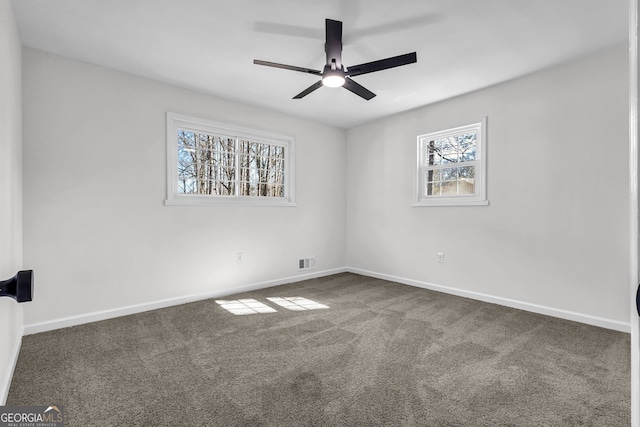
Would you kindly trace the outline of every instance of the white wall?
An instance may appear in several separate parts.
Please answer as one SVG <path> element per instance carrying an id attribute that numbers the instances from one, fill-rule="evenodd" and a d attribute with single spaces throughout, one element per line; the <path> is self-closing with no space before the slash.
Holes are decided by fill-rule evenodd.
<path id="1" fill-rule="evenodd" d="M 25 47 L 23 53 L 24 153 L 24 261 L 34 268 L 37 279 L 35 301 L 24 310 L 26 327 L 71 317 L 195 294 L 231 293 L 236 287 L 297 276 L 297 258 L 314 254 L 317 258 L 316 273 L 344 267 L 346 257 L 346 215 L 345 208 L 346 135 L 345 131 L 84 63 Z M 166 112 L 169 111 L 296 137 L 296 207 L 200 207 L 164 206 L 166 179 Z M 244 252 L 243 265 L 236 264 L 236 252 Z"/>
<path id="2" fill-rule="evenodd" d="M 27 326 L 195 294 L 231 292 L 239 287 L 298 275 L 295 261 L 299 256 L 317 255 L 319 273 L 348 266 L 362 272 L 385 275 L 518 302 L 527 305 L 628 326 L 628 182 L 627 49 L 622 46 L 576 62 L 345 131 L 26 48 L 23 52 L 24 154 L 24 262 L 36 271 L 36 300 L 24 308 Z M 165 207 L 165 112 L 169 111 L 296 136 L 297 144 L 297 208 Z M 411 208 L 414 175 L 416 134 L 474 122 L 486 115 L 488 119 L 488 207 Z M 244 252 L 244 265 L 236 265 L 235 252 Z M 437 251 L 445 251 L 445 264 L 436 263 Z"/>
<path id="3" fill-rule="evenodd" d="M 571 64 L 543 71 L 487 89 L 390 117 L 348 131 L 347 257 L 349 266 L 380 275 L 395 276 L 426 285 L 437 285 L 523 303 L 531 309 L 538 305 L 560 314 L 576 313 L 585 318 L 594 317 L 627 329 L 629 324 L 628 253 L 628 62 L 626 45 Z M 488 207 L 411 207 L 416 158 L 415 139 L 417 134 L 476 122 L 488 115 Z M 445 264 L 437 264 L 437 251 L 445 251 Z"/>
<path id="4" fill-rule="evenodd" d="M 0 280 L 5 280 L 11 277 L 22 268 L 22 143 L 21 100 L 21 47 L 10 2 L 1 0 L 0 5 L 0 218 Z M 18 350 L 22 333 L 22 305 L 18 305 L 12 298 L 0 298 L 0 406 L 5 403 Z"/>

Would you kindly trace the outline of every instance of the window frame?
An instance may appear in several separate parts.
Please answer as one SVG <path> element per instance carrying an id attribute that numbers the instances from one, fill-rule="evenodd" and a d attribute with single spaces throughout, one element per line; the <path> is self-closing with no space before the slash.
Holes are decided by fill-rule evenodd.
<path id="1" fill-rule="evenodd" d="M 487 116 L 479 122 L 433 132 L 419 134 L 416 138 L 416 160 L 414 198 L 412 205 L 416 207 L 429 206 L 480 206 L 489 204 L 486 195 L 486 147 L 487 143 L 486 130 Z M 441 195 L 425 196 L 427 166 L 422 163 L 426 157 L 425 146 L 427 141 L 471 132 L 476 130 L 476 161 L 458 163 L 459 167 L 463 167 L 465 163 L 475 166 L 475 193 L 468 195 Z M 452 163 L 450 167 L 455 167 L 456 163 Z"/>
<path id="2" fill-rule="evenodd" d="M 261 130 L 202 119 L 170 112 L 167 112 L 167 133 L 166 137 L 167 151 L 167 192 L 164 204 L 168 206 L 183 205 L 192 206 L 295 206 L 295 139 L 290 136 L 268 132 Z M 254 142 L 283 146 L 285 150 L 284 185 L 284 197 L 246 196 L 239 195 L 237 191 L 235 195 L 201 195 L 183 194 L 178 192 L 178 130 L 186 130 L 236 138 L 236 172 L 238 168 L 238 145 L 240 140 L 244 139 Z M 239 173 L 235 174 L 236 189 L 238 187 Z"/>

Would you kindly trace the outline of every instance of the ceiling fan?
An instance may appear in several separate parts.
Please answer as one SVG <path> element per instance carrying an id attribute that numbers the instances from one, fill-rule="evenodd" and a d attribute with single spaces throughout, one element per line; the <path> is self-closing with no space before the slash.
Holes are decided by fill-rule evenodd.
<path id="1" fill-rule="evenodd" d="M 323 71 L 259 60 L 253 60 L 254 64 L 279 68 L 321 76 L 321 80 L 315 83 L 292 98 L 301 99 L 322 86 L 333 87 L 343 87 L 368 101 L 377 95 L 354 81 L 352 77 L 396 67 L 417 62 L 417 56 L 415 52 L 357 65 L 346 67 L 342 64 L 342 22 L 326 18 L 326 41 L 325 45 L 326 61 Z"/>

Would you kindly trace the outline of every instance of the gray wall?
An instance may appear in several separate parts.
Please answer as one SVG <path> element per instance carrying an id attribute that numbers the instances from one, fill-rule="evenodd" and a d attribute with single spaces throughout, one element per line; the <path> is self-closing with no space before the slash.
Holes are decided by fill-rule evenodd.
<path id="1" fill-rule="evenodd" d="M 0 281 L 13 276 L 22 267 L 22 133 L 21 110 L 21 48 L 10 2 L 3 0 L 0 4 L 0 217 Z M 22 307 L 13 300 L 5 297 L 0 299 L 0 405 L 5 403 L 22 332 Z"/>
<path id="2" fill-rule="evenodd" d="M 498 300 L 513 305 L 571 318 L 576 313 L 582 319 L 628 330 L 629 321 L 628 258 L 628 53 L 625 45 L 570 64 L 546 70 L 490 88 L 380 120 L 348 131 L 347 265 L 377 275 L 391 276 L 476 297 Z M 411 207 L 416 159 L 416 134 L 478 122 L 484 116 L 488 116 L 488 207 Z M 445 264 L 437 263 L 436 252 L 445 252 Z"/>
<path id="3" fill-rule="evenodd" d="M 297 257 L 313 255 L 317 257 L 316 273 L 344 267 L 346 226 L 345 197 L 346 152 L 345 131 L 118 72 L 25 47 L 23 57 L 25 145 L 24 184 L 24 260 L 38 271 L 38 298 L 25 311 L 26 326 L 60 321 L 68 317 L 83 316 L 192 295 L 232 292 L 237 287 L 298 276 Z M 166 196 L 166 111 L 293 136 L 296 140 L 296 207 L 191 207 L 162 205 Z M 236 252 L 244 253 L 242 265 L 236 264 Z"/>

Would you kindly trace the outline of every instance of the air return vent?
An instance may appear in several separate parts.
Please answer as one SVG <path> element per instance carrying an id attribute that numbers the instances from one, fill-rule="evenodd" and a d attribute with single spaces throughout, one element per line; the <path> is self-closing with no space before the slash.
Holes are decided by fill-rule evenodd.
<path id="1" fill-rule="evenodd" d="M 316 258 L 317 257 L 313 256 L 312 257 L 308 257 L 299 259 L 298 264 L 298 269 L 301 270 L 305 270 L 314 269 L 316 264 Z"/>

